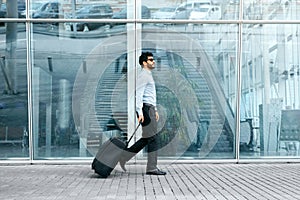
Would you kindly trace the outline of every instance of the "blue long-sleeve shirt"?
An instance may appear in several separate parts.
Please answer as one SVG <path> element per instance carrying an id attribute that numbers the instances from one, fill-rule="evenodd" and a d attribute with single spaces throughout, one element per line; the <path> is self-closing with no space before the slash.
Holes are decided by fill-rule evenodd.
<path id="1" fill-rule="evenodd" d="M 151 71 L 142 68 L 138 75 L 136 91 L 136 110 L 140 116 L 141 114 L 142 116 L 142 111 L 143 103 L 151 104 L 152 105 L 156 107 L 156 91 L 155 84 Z"/>

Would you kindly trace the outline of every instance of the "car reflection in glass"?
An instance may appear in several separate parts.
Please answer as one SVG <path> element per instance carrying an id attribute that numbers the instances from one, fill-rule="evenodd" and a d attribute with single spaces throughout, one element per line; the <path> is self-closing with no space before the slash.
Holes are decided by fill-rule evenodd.
<path id="1" fill-rule="evenodd" d="M 219 6 L 217 6 L 211 5 L 213 6 L 207 5 L 203 5 L 202 7 L 196 8 L 191 11 L 189 19 L 192 20 L 217 20 L 221 19 L 221 10 Z"/>
<path id="2" fill-rule="evenodd" d="M 156 20 L 167 20 L 174 19 L 176 8 L 177 7 L 164 7 L 160 8 L 156 11 L 152 13 L 152 18 Z M 157 23 L 155 25 L 166 25 L 169 23 Z"/>
<path id="3" fill-rule="evenodd" d="M 76 10 L 75 17 L 77 19 L 108 19 L 112 18 L 113 12 L 111 6 L 107 4 L 97 4 L 93 5 L 88 5 L 83 7 L 77 11 Z M 75 23 L 65 23 L 65 29 L 68 31 L 73 31 L 75 26 L 77 31 L 82 31 L 86 32 L 100 27 L 106 25 L 106 23 L 83 22 L 77 22 Z M 67 15 L 65 17 L 70 19 L 73 18 L 72 13 L 71 13 Z"/>
<path id="4" fill-rule="evenodd" d="M 176 7 L 163 7 L 161 8 L 152 14 L 152 18 L 155 19 L 172 19 L 175 13 Z"/>
<path id="5" fill-rule="evenodd" d="M 37 12 L 43 4 L 45 2 L 38 2 L 40 1 L 36 2 L 35 1 L 31 3 L 30 2 L 29 7 L 30 7 L 28 12 L 30 17 L 34 16 L 33 15 L 33 13 Z M 26 10 L 23 10 L 20 14 L 20 16 L 21 18 L 25 18 L 26 16 Z"/>
<path id="6" fill-rule="evenodd" d="M 0 7 L 0 18 L 6 18 L 7 11 L 6 4 L 7 3 L 2 3 Z"/>
<path id="7" fill-rule="evenodd" d="M 112 17 L 114 19 L 127 19 L 127 7 L 125 7 L 119 11 L 114 13 Z M 142 19 L 149 19 L 151 18 L 151 14 L 150 9 L 146 6 L 142 5 Z M 112 26 L 117 25 L 122 25 L 126 23 L 114 23 L 110 25 Z"/>
<path id="8" fill-rule="evenodd" d="M 175 13 L 172 18 L 176 20 L 184 20 L 189 19 L 190 13 L 191 11 L 190 10 L 185 8 L 186 7 L 179 7 L 181 8 L 177 8 L 175 12 Z"/>
<path id="9" fill-rule="evenodd" d="M 6 18 L 7 16 L 7 4 L 10 2 L 0 1 L 1 2 L 3 2 L 0 5 L 0 18 Z M 21 14 L 25 9 L 25 1 L 23 0 L 18 0 L 17 3 L 17 7 L 18 17 L 21 18 Z M 0 25 L 4 25 L 6 23 L 0 22 Z"/>
<path id="10" fill-rule="evenodd" d="M 43 4 L 32 14 L 32 18 L 38 19 L 41 18 L 53 18 L 53 19 L 62 17 L 61 15 L 60 17 L 59 9 L 61 6 L 61 4 L 57 2 L 47 2 Z"/>

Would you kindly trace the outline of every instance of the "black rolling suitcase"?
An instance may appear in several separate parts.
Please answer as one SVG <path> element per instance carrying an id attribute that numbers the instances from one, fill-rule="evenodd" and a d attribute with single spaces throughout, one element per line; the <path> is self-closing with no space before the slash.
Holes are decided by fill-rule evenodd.
<path id="1" fill-rule="evenodd" d="M 107 178 L 115 167 L 119 161 L 122 153 L 124 149 L 125 149 L 132 138 L 136 132 L 140 125 L 141 124 L 139 124 L 130 138 L 127 142 L 115 137 L 109 139 L 109 140 L 102 144 L 95 157 L 92 163 L 92 168 L 95 172 L 95 173 L 99 174 L 101 178 Z"/>

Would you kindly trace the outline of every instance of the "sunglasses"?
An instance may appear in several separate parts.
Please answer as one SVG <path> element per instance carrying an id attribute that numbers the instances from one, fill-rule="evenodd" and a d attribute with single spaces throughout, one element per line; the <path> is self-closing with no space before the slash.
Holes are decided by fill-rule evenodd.
<path id="1" fill-rule="evenodd" d="M 155 59 L 152 58 L 148 59 L 149 61 L 153 62 L 154 60 Z"/>

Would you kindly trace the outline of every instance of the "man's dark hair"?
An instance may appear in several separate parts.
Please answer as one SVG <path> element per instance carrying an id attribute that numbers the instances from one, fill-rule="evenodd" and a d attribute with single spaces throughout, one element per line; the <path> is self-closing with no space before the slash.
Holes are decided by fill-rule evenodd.
<path id="1" fill-rule="evenodd" d="M 150 52 L 142 52 L 142 53 L 139 58 L 139 63 L 142 67 L 144 61 L 147 62 L 148 58 L 149 57 L 153 57 L 153 54 Z"/>

